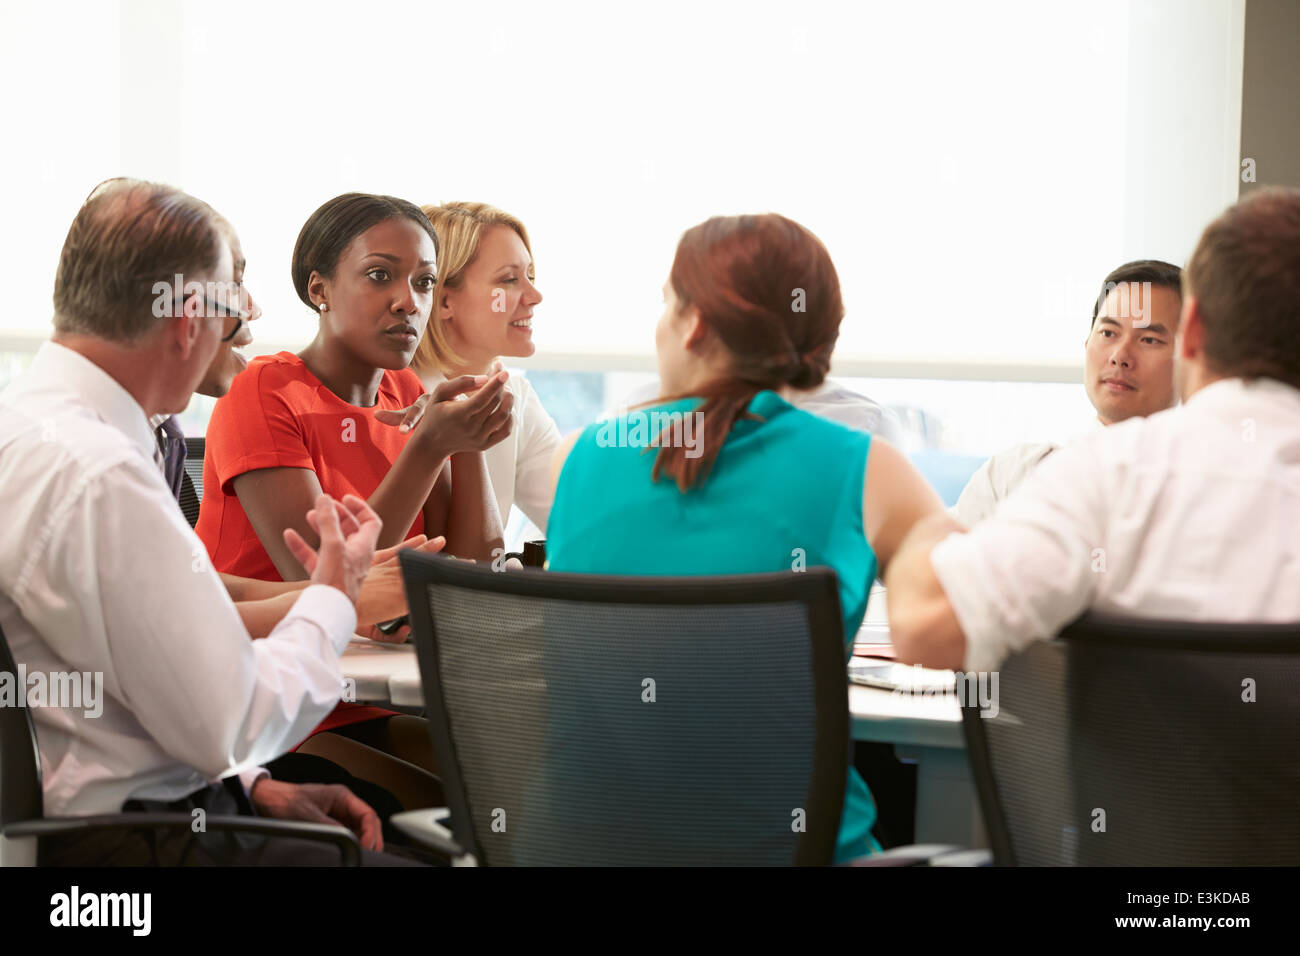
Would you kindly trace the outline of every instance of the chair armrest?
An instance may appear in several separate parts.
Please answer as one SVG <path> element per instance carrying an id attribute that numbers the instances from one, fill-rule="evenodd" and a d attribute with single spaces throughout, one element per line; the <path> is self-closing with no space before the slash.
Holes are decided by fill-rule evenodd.
<path id="1" fill-rule="evenodd" d="M 80 833 L 108 830 L 173 829 L 192 829 L 194 819 L 189 813 L 124 813 L 89 816 L 46 818 L 11 824 L 4 828 L 5 837 L 75 836 Z M 360 866 L 360 847 L 355 835 L 344 827 L 304 822 L 229 815 L 208 815 L 204 821 L 205 830 L 241 832 L 259 836 L 301 839 L 334 844 L 340 853 L 342 866 Z"/>
<path id="2" fill-rule="evenodd" d="M 963 849 L 957 845 L 921 844 L 898 847 L 879 853 L 857 858 L 844 864 L 850 866 L 883 867 L 935 865 L 934 861 L 959 852 Z"/>
<path id="3" fill-rule="evenodd" d="M 388 821 L 400 831 L 446 857 L 456 866 L 477 865 L 477 861 L 458 844 L 451 831 L 438 822 L 450 814 L 446 807 L 414 810 L 392 815 Z"/>

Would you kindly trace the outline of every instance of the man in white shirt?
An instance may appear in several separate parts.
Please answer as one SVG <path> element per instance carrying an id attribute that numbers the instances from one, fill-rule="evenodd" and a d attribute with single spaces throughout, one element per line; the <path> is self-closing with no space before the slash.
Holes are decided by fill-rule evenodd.
<path id="1" fill-rule="evenodd" d="M 1156 260 L 1139 260 L 1119 266 L 1107 276 L 1092 309 L 1092 324 L 1085 345 L 1085 390 L 1096 412 L 1096 428 L 1165 410 L 1176 403 L 1173 375 L 1174 342 L 1181 306 L 1181 271 L 1178 266 Z M 950 513 L 969 527 L 985 519 L 1059 444 L 1035 442 L 1021 444 L 994 455 L 972 476 Z"/>
<path id="2" fill-rule="evenodd" d="M 1050 455 L 994 515 L 968 532 L 946 514 L 919 522 L 905 539 L 886 574 L 891 635 L 901 661 L 976 672 L 996 668 L 1005 655 L 1055 633 L 1089 608 L 1144 618 L 1254 622 L 1300 622 L 1300 324 L 1300 191 L 1275 189 L 1255 192 L 1208 225 L 1184 273 L 1184 296 L 1176 346 L 1176 381 L 1183 405 L 1109 427 Z"/>
<path id="3" fill-rule="evenodd" d="M 343 681 L 337 660 L 356 626 L 355 602 L 379 532 L 378 519 L 358 498 L 339 503 L 321 495 L 312 516 L 322 541 L 315 553 L 297 535 L 290 545 L 312 572 L 312 582 L 267 639 L 253 642 L 163 478 L 150 416 L 183 410 L 216 353 L 233 298 L 233 261 L 224 221 L 206 204 L 169 187 L 120 179 L 99 186 L 78 212 L 64 245 L 55 284 L 55 336 L 41 347 L 29 371 L 0 394 L 0 493 L 8 504 L 0 535 L 0 623 L 16 662 L 29 675 L 88 675 L 102 687 L 97 713 L 73 706 L 34 706 L 47 817 L 117 812 L 127 804 L 176 807 L 186 802 L 222 813 L 248 808 L 233 798 L 225 804 L 217 780 L 238 774 L 252 805 L 267 816 L 348 824 L 367 848 L 382 848 L 375 812 L 341 786 L 302 786 L 270 780 L 259 766 L 300 741 L 338 702 Z M 46 862 L 140 862 L 143 839 L 117 847 L 101 836 L 93 840 L 42 840 L 41 853 Z M 179 274 L 184 283 L 181 301 L 160 302 L 156 288 Z M 239 861 L 296 859 L 291 852 L 244 856 Z M 190 846 L 179 850 L 185 860 L 210 859 Z M 306 843 L 298 860 L 325 861 Z M 143 854 L 145 862 L 173 861 Z"/>

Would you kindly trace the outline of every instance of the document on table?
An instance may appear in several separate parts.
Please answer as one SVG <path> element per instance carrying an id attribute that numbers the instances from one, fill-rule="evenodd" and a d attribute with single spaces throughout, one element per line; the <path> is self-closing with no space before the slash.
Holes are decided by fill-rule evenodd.
<path id="1" fill-rule="evenodd" d="M 854 656 L 848 664 L 848 676 L 852 682 L 868 686 L 907 693 L 937 694 L 955 692 L 955 673 L 950 670 L 939 670 L 913 665 L 906 665 L 883 660 Z"/>

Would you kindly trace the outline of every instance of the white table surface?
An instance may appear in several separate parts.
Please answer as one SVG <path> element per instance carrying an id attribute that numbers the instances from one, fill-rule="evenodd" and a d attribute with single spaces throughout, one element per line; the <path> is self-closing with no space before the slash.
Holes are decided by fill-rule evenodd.
<path id="1" fill-rule="evenodd" d="M 356 638 L 344 652 L 340 661 L 344 678 L 355 682 L 355 701 L 379 703 L 390 702 L 401 706 L 422 707 L 424 702 L 414 646 L 410 644 L 384 644 Z"/>

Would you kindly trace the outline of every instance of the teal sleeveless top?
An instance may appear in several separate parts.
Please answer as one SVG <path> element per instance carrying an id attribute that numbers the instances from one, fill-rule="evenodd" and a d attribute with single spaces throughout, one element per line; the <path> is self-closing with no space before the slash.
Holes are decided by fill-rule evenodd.
<path id="1" fill-rule="evenodd" d="M 687 399 L 636 411 L 586 428 L 564 463 L 548 525 L 547 550 L 549 570 L 593 574 L 660 575 L 718 575 L 783 571 L 798 566 L 829 566 L 837 573 L 847 656 L 865 614 L 868 592 L 877 575 L 877 562 L 863 532 L 863 483 L 871 436 L 797 409 L 770 390 L 754 397 L 748 410 L 761 420 L 741 419 L 735 424 L 704 481 L 683 494 L 672 479 L 650 480 L 657 449 L 648 447 L 654 435 L 646 426 L 649 412 L 691 412 L 701 400 Z M 837 863 L 880 850 L 870 831 L 877 817 L 873 798 L 857 772 L 850 767 L 835 858 Z M 680 431 L 689 451 L 696 432 Z"/>

